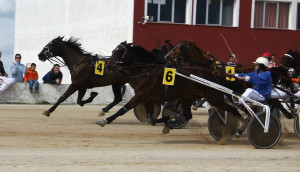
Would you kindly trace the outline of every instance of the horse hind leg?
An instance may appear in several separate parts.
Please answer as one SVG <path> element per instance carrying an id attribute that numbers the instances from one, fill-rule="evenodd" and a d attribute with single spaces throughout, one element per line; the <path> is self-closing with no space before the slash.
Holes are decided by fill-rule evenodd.
<path id="1" fill-rule="evenodd" d="M 192 115 L 191 108 L 190 108 L 195 100 L 193 99 L 195 98 L 187 98 L 177 101 L 175 107 L 177 107 L 176 110 L 178 110 L 178 106 L 181 106 L 182 111 L 182 115 L 177 119 L 174 121 L 169 122 L 165 122 L 165 125 L 163 129 L 162 128 L 162 133 L 165 134 L 169 133 L 171 131 L 169 130 L 174 128 L 173 127 L 181 128 L 186 125 L 188 121 L 192 119 L 193 116 Z"/>
<path id="2" fill-rule="evenodd" d="M 83 97 L 85 94 L 87 89 L 83 88 L 79 89 L 78 91 L 77 104 L 81 105 L 79 106 L 84 106 L 85 103 L 82 101 Z"/>
<path id="3" fill-rule="evenodd" d="M 107 107 L 102 108 L 101 112 L 99 112 L 98 116 L 105 116 L 106 113 L 112 108 L 116 105 L 120 103 L 123 100 L 121 91 L 122 87 L 125 84 L 114 84 L 113 86 L 112 84 L 113 95 L 114 93 L 114 98 L 113 102 L 106 106 Z"/>
<path id="4" fill-rule="evenodd" d="M 154 108 L 154 103 L 150 102 L 152 103 L 147 102 L 149 103 L 144 103 L 145 105 L 146 110 L 147 114 L 148 123 L 149 123 L 153 126 L 157 125 L 156 124 L 156 120 L 153 118 Z"/>
<path id="5" fill-rule="evenodd" d="M 124 115 L 125 113 L 134 107 L 141 103 L 144 103 L 141 101 L 144 97 L 142 92 L 138 93 L 136 93 L 136 95 L 125 105 L 114 114 L 111 116 L 105 119 L 100 120 L 99 119 L 96 123 L 101 126 L 103 127 L 107 124 L 109 124 L 114 121 L 114 120 L 120 116 Z"/>
<path id="6" fill-rule="evenodd" d="M 109 124 L 118 117 L 123 115 L 124 114 L 128 111 L 125 107 L 122 107 L 122 108 L 118 110 L 115 114 L 105 119 L 99 120 L 95 123 L 99 125 L 102 127 L 103 127 L 107 124 Z"/>
<path id="7" fill-rule="evenodd" d="M 83 101 L 82 102 L 82 106 L 84 106 L 84 104 L 91 103 L 93 100 L 98 94 L 97 92 L 91 92 L 90 95 L 91 96 L 87 99 Z"/>

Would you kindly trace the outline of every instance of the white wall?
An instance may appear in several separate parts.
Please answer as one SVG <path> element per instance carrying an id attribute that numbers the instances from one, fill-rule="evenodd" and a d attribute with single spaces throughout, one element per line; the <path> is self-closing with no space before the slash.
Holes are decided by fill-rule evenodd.
<path id="1" fill-rule="evenodd" d="M 9 87 L 1 96 L 0 103 L 53 103 L 51 104 L 56 103 L 58 99 L 62 96 L 69 86 L 68 84 L 54 85 L 56 84 L 40 84 L 40 88 L 39 93 L 30 93 L 29 91 L 29 87 L 28 83 L 15 83 Z M 101 87 L 95 88 L 92 90 L 88 90 L 85 95 L 84 100 L 88 98 L 90 96 L 90 92 L 94 91 L 99 93 L 92 103 L 93 104 L 107 104 L 113 101 L 113 94 L 112 89 L 109 85 L 105 87 Z M 78 93 L 76 92 L 67 99 L 64 103 L 67 104 L 72 104 L 76 103 Z"/>
<path id="2" fill-rule="evenodd" d="M 22 63 L 33 62 L 37 64 L 37 69 L 39 73 L 40 77 L 39 81 L 42 82 L 41 78 L 52 68 L 52 64 L 49 62 L 40 62 L 37 55 L 41 51 L 43 47 L 53 39 L 59 36 L 65 36 L 65 38 L 69 38 L 72 36 L 79 38 L 83 48 L 87 51 L 108 56 L 110 56 L 113 49 L 121 42 L 126 40 L 131 43 L 133 39 L 133 0 L 17 0 L 16 3 L 15 30 L 15 45 L 14 52 L 22 54 Z M 64 68 L 61 68 L 64 75 L 62 83 L 70 83 L 70 75 L 68 70 Z"/>

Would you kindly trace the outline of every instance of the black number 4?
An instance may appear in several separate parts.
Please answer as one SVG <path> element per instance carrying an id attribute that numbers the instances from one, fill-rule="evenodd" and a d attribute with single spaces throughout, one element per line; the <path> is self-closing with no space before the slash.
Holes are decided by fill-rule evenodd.
<path id="1" fill-rule="evenodd" d="M 99 64 L 97 68 L 98 71 L 101 72 L 102 72 L 102 64 Z"/>

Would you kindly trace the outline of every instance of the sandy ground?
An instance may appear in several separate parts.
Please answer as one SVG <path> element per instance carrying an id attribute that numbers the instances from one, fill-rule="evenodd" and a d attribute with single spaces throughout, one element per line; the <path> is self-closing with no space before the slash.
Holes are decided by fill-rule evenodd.
<path id="1" fill-rule="evenodd" d="M 184 129 L 178 130 L 171 130 L 170 134 L 165 135 L 161 134 L 162 125 L 153 126 L 139 122 L 131 111 L 119 118 L 113 123 L 102 128 L 95 124 L 98 112 L 102 106 L 89 105 L 82 107 L 75 105 L 62 105 L 48 118 L 40 114 L 51 105 L 26 105 L 0 104 L 0 171 L 101 171 L 197 171 L 300 171 L 300 139 L 294 134 L 292 120 L 282 119 L 283 131 L 282 139 L 274 148 L 266 150 L 256 149 L 249 143 L 245 135 L 239 138 L 235 138 L 223 144 L 218 143 L 209 135 L 207 127 L 207 109 L 201 109 L 197 111 L 193 111 L 194 117 Z M 110 111 L 109 116 L 118 110 L 120 106 Z"/>

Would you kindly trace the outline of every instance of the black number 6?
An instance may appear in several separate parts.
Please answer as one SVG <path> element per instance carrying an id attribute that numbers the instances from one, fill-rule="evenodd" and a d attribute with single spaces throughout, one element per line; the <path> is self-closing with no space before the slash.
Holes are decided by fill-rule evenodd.
<path id="1" fill-rule="evenodd" d="M 172 75 L 172 71 L 168 71 L 166 74 L 166 80 L 167 82 L 171 82 L 173 78 Z"/>

